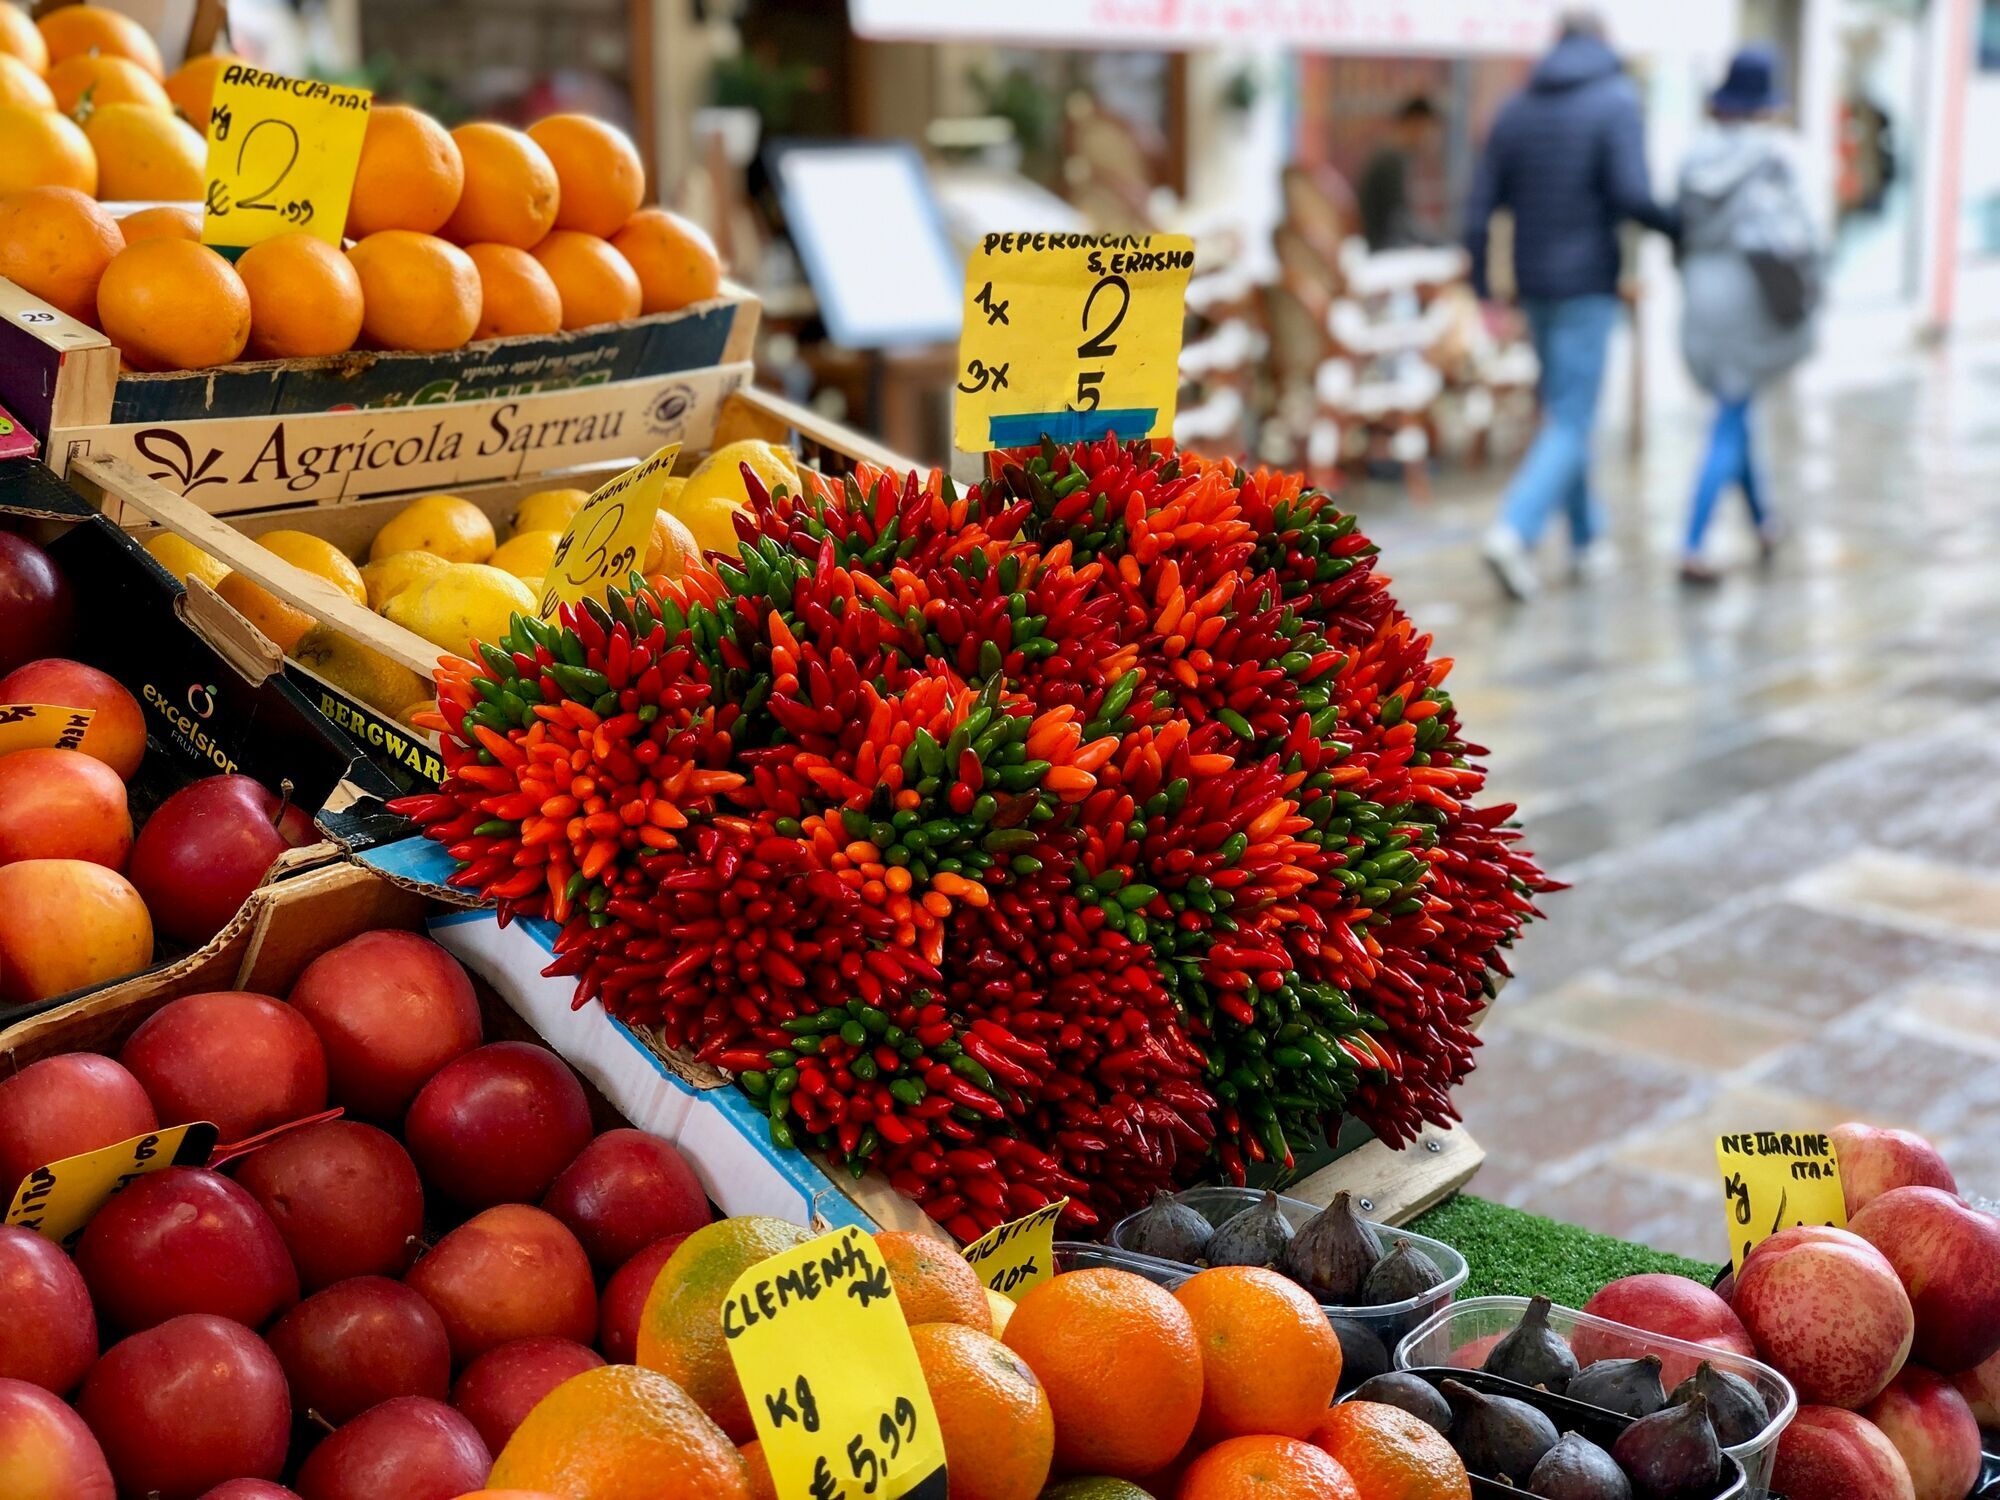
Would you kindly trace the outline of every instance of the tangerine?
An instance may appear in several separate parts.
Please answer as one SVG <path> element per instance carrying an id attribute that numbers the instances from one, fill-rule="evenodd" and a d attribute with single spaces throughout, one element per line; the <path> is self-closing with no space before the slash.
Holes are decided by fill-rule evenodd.
<path id="1" fill-rule="evenodd" d="M 1311 1441 L 1330 1454 L 1354 1480 L 1365 1500 L 1470 1500 L 1471 1488 L 1465 1465 L 1446 1438 L 1423 1420 L 1402 1409 L 1382 1403 L 1349 1400 L 1326 1411 L 1311 1434 Z"/>
<path id="2" fill-rule="evenodd" d="M 0 141 L 7 142 L 7 149 L 0 152 L 0 199 L 38 186 L 63 186 L 94 196 L 98 186 L 98 167 L 93 149 L 80 126 L 58 111 L 0 101 Z"/>
<path id="3" fill-rule="evenodd" d="M 562 309 L 562 329 L 573 330 L 638 316 L 642 299 L 639 282 L 632 268 L 606 240 L 581 232 L 556 228 L 533 247 L 532 256 L 548 274 L 558 292 Z"/>
<path id="4" fill-rule="evenodd" d="M 188 59 L 164 81 L 164 89 L 174 108 L 199 131 L 206 134 L 215 85 L 223 68 L 243 60 L 230 53 L 212 53 Z"/>
<path id="5" fill-rule="evenodd" d="M 346 224 L 347 237 L 359 240 L 382 230 L 399 229 L 434 235 L 442 227 L 457 205 L 465 181 L 465 168 L 457 143 L 438 121 L 421 111 L 404 105 L 378 105 L 371 108 L 350 199 Z"/>
<path id="6" fill-rule="evenodd" d="M 407 230 L 390 229 L 374 232 L 346 252 L 360 279 L 363 292 L 363 334 L 378 348 L 442 352 L 463 346 L 477 329 L 482 293 L 478 271 L 463 249 L 433 235 Z"/>
<path id="7" fill-rule="evenodd" d="M 198 204 L 170 203 L 136 211 L 119 220 L 118 224 L 126 245 L 153 238 L 170 238 L 199 243 L 202 224 L 202 209 Z"/>
<path id="8" fill-rule="evenodd" d="M 1262 1267 L 1229 1266 L 1200 1271 L 1173 1293 L 1192 1319 L 1201 1354 L 1205 1386 L 1198 1432 L 1210 1439 L 1256 1434 L 1306 1438 L 1332 1401 L 1342 1368 L 1342 1348 L 1322 1309 L 1304 1289 L 1288 1278 Z"/>
<path id="9" fill-rule="evenodd" d="M 157 77 L 127 57 L 105 54 L 77 54 L 51 65 L 45 79 L 60 111 L 75 118 L 84 107 L 99 108 L 112 103 L 140 104 L 161 113 L 170 113 L 173 105 Z"/>
<path id="10" fill-rule="evenodd" d="M 911 1335 L 940 1427 L 953 1500 L 1035 1500 L 1050 1473 L 1054 1449 L 1054 1423 L 1048 1398 L 1029 1366 L 1016 1353 L 991 1336 L 954 1322 L 914 1325 Z"/>
<path id="11" fill-rule="evenodd" d="M 990 1335 L 993 1324 L 984 1286 L 973 1269 L 949 1242 L 929 1233 L 885 1230 L 874 1235 L 877 1248 L 885 1260 L 904 1320 L 912 1325 L 952 1322 Z"/>
<path id="12" fill-rule="evenodd" d="M 186 122 L 166 110 L 130 102 L 100 103 L 85 120 L 82 128 L 99 161 L 99 196 L 107 200 L 130 201 L 157 200 L 190 201 L 202 198 L 206 163 L 206 144 L 202 135 Z"/>
<path id="13" fill-rule="evenodd" d="M 754 1440 L 741 1446 L 739 1452 L 745 1463 L 750 1485 L 751 1500 L 779 1500 L 768 1462 L 764 1457 L 761 1441 Z"/>
<path id="14" fill-rule="evenodd" d="M 106 268 L 124 246 L 116 222 L 89 196 L 70 187 L 36 187 L 0 201 L 0 274 L 74 318 L 95 323 L 98 286 Z"/>
<path id="15" fill-rule="evenodd" d="M 125 247 L 107 265 L 97 291 L 98 325 L 136 369 L 196 369 L 231 362 L 241 355 L 249 334 L 250 302 L 242 281 L 228 261 L 206 246 L 173 239 L 148 239 Z"/>
<path id="16" fill-rule="evenodd" d="M 126 58 L 142 66 L 156 81 L 165 77 L 160 51 L 146 28 L 131 18 L 110 8 L 85 3 L 52 9 L 36 21 L 52 67 L 73 56 L 95 53 Z"/>
<path id="17" fill-rule="evenodd" d="M 312 614 L 284 600 L 239 572 L 231 572 L 216 585 L 217 593 L 287 654 L 293 654 L 316 621 Z M 366 604 L 367 591 L 353 562 L 323 539 L 296 530 L 278 529 L 258 537 L 259 544 L 284 561 L 326 581 L 357 602 Z"/>
<path id="18" fill-rule="evenodd" d="M 670 312 L 719 295 L 723 270 L 716 248 L 705 230 L 684 217 L 658 207 L 638 210 L 611 238 L 612 245 L 630 263 L 641 284 L 641 313 Z"/>
<path id="19" fill-rule="evenodd" d="M 556 333 L 563 325 L 563 303 L 555 282 L 532 253 L 514 246 L 494 243 L 476 243 L 463 248 L 479 273 L 482 293 L 481 310 L 474 336 L 476 340 L 515 336 Z"/>
<path id="20" fill-rule="evenodd" d="M 1138 1479 L 1172 1462 L 1192 1433 L 1201 1409 L 1202 1379 L 1199 1348 L 1188 1312 L 1164 1288 L 1116 1268 L 1098 1267 L 1058 1275 L 1032 1289 L 1020 1301 L 1008 1324 L 1005 1343 L 1023 1356 L 1047 1390 L 1054 1415 L 1056 1462 L 1066 1470 Z"/>
<path id="21" fill-rule="evenodd" d="M 48 47 L 41 34 L 24 9 L 10 3 L 0 3 L 0 53 L 16 58 L 38 76 L 45 75 L 49 65 Z"/>
<path id="22" fill-rule="evenodd" d="M 304 231 L 292 231 L 263 241 L 245 251 L 235 264 L 252 302 L 249 351 L 254 357 L 274 359 L 331 355 L 350 349 L 361 331 L 364 299 L 360 277 L 347 257 L 329 243 Z"/>
<path id="23" fill-rule="evenodd" d="M 487 1478 L 490 1489 L 552 1490 L 573 1500 L 656 1500 L 669 1495 L 700 1495 L 706 1500 L 750 1500 L 751 1492 L 745 1461 L 721 1431 L 673 1381 L 649 1370 L 624 1365 L 604 1365 L 568 1379 L 537 1403 L 506 1443 Z"/>
<path id="24" fill-rule="evenodd" d="M 499 123 L 481 121 L 460 126 L 451 133 L 464 163 L 463 191 L 440 233 L 456 243 L 495 242 L 529 250 L 550 231 L 558 211 L 561 188 L 553 165 L 541 147 L 525 133 Z"/>
<path id="25" fill-rule="evenodd" d="M 1262 1434 L 1234 1437 L 1208 1450 L 1190 1464 L 1181 1480 L 1176 1500 L 1363 1500 L 1363 1493 L 1348 1474 L 1324 1450 L 1297 1439 Z"/>
<path id="26" fill-rule="evenodd" d="M 42 76 L 29 63 L 6 51 L 0 49 L 0 103 L 14 104 L 41 109 L 55 109 L 55 97 Z M 0 4 L 0 12 L 17 14 L 11 5 Z"/>
<path id="27" fill-rule="evenodd" d="M 638 151 L 627 134 L 607 122 L 584 114 L 568 113 L 549 116 L 529 126 L 527 134 L 544 150 L 554 168 L 560 188 L 555 227 L 608 238 L 624 226 L 644 200 L 645 171 Z"/>

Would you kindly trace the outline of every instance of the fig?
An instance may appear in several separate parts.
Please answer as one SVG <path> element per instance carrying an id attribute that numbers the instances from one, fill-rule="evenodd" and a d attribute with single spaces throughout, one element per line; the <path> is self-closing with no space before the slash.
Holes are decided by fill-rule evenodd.
<path id="1" fill-rule="evenodd" d="M 1568 1433 L 1540 1459 L 1529 1476 L 1527 1492 L 1546 1500 L 1632 1500 L 1631 1484 L 1610 1453 L 1575 1432 Z"/>
<path id="2" fill-rule="evenodd" d="M 1353 1393 L 1353 1399 L 1394 1406 L 1420 1419 L 1443 1434 L 1449 1434 L 1452 1422 L 1451 1406 L 1430 1382 L 1410 1372 L 1393 1371 L 1374 1376 L 1364 1381 Z"/>
<path id="3" fill-rule="evenodd" d="M 1215 1231 L 1207 1217 L 1163 1191 L 1155 1194 L 1152 1203 L 1138 1214 L 1125 1227 L 1122 1237 L 1123 1247 L 1137 1253 L 1173 1261 L 1192 1263 L 1203 1259 Z"/>
<path id="4" fill-rule="evenodd" d="M 1328 1318 L 1341 1347 L 1342 1355 L 1340 1390 L 1346 1391 L 1388 1371 L 1392 1363 L 1387 1345 L 1371 1328 L 1354 1320 L 1337 1317 Z"/>
<path id="5" fill-rule="evenodd" d="M 1668 1402 L 1660 1377 L 1662 1362 L 1658 1356 L 1649 1355 L 1635 1359 L 1606 1359 L 1597 1361 L 1585 1368 L 1570 1381 L 1565 1394 L 1568 1398 L 1634 1418 L 1649 1416 L 1663 1408 Z"/>
<path id="6" fill-rule="evenodd" d="M 1534 1406 L 1512 1397 L 1486 1394 L 1455 1380 L 1443 1380 L 1441 1388 L 1453 1412 L 1452 1444 L 1470 1471 L 1517 1486 L 1523 1485 L 1543 1456 L 1556 1446 L 1560 1435 L 1551 1420 Z"/>
<path id="7" fill-rule="evenodd" d="M 1406 1239 L 1397 1238 L 1389 1251 L 1366 1274 L 1359 1293 L 1360 1305 L 1377 1306 L 1398 1303 L 1419 1297 L 1443 1284 L 1445 1277 L 1436 1264 L 1427 1254 Z"/>
<path id="8" fill-rule="evenodd" d="M 1350 1306 L 1372 1268 L 1382 1259 L 1381 1245 L 1374 1228 L 1361 1219 L 1347 1191 L 1337 1192 L 1329 1205 L 1302 1226 L 1285 1251 L 1282 1270 L 1314 1293 L 1321 1302 Z"/>
<path id="9" fill-rule="evenodd" d="M 1548 1315 L 1553 1305 L 1548 1297 L 1534 1296 L 1520 1323 L 1491 1349 L 1482 1367 L 1486 1372 L 1529 1386 L 1538 1386 L 1561 1395 L 1578 1371 L 1578 1362 L 1568 1342 L 1548 1326 Z"/>
<path id="10" fill-rule="evenodd" d="M 1295 1234 L 1280 1207 L 1277 1193 L 1268 1190 L 1259 1202 L 1235 1214 L 1215 1230 L 1206 1247 L 1206 1259 L 1211 1267 L 1242 1266 L 1276 1268 L 1284 1258 Z"/>
<path id="11" fill-rule="evenodd" d="M 1697 1389 L 1684 1404 L 1670 1406 L 1632 1423 L 1615 1441 L 1611 1453 L 1630 1480 L 1637 1500 L 1701 1500 L 1713 1490 L 1723 1463 L 1720 1448 L 1708 1411 L 1708 1399 Z"/>
<path id="12" fill-rule="evenodd" d="M 1707 1398 L 1709 1416 L 1719 1444 L 1726 1449 L 1751 1441 L 1769 1424 L 1770 1416 L 1768 1405 L 1755 1385 L 1745 1378 L 1717 1368 L 1710 1361 L 1702 1361 L 1693 1375 L 1676 1386 L 1669 1399 L 1673 1405 L 1686 1404 L 1697 1391 Z"/>

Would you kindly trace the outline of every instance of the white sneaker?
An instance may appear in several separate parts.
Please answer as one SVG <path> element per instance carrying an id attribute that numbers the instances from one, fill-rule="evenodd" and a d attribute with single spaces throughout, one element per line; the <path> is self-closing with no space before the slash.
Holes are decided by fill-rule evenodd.
<path id="1" fill-rule="evenodd" d="M 1570 565 L 1572 579 L 1580 582 L 1599 581 L 1612 577 L 1617 573 L 1621 561 L 1617 548 L 1607 539 L 1600 536 L 1574 550 Z"/>
<path id="2" fill-rule="evenodd" d="M 1514 600 L 1525 601 L 1534 598 L 1540 591 L 1540 581 L 1528 547 L 1520 535 L 1503 523 L 1496 523 L 1486 534 L 1482 546 L 1482 555 L 1504 591 Z"/>

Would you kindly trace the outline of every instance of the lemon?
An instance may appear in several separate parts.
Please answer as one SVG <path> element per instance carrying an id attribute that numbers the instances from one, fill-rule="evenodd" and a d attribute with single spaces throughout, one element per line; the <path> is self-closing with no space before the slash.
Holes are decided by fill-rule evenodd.
<path id="1" fill-rule="evenodd" d="M 411 550 L 391 554 L 362 566 L 359 571 L 366 589 L 368 605 L 379 613 L 395 595 L 449 565 L 446 559 L 434 553 Z"/>
<path id="2" fill-rule="evenodd" d="M 230 570 L 228 566 L 185 539 L 171 532 L 161 532 L 145 543 L 145 550 L 171 574 L 182 581 L 197 577 L 211 588 L 217 587 Z"/>
<path id="3" fill-rule="evenodd" d="M 734 513 L 748 506 L 748 494 L 740 468 L 746 463 L 768 490 L 781 486 L 795 495 L 800 489 L 799 473 L 789 452 L 767 442 L 749 438 L 717 449 L 695 469 L 672 499 L 663 501 L 663 508 L 686 525 L 702 551 L 737 556 L 737 538 L 733 522 Z"/>
<path id="4" fill-rule="evenodd" d="M 668 476 L 663 482 L 657 503 L 660 509 L 671 511 L 687 482 L 687 476 Z"/>
<path id="5" fill-rule="evenodd" d="M 988 1288 L 985 1293 L 993 1321 L 993 1338 L 1003 1338 L 1008 1323 L 1017 1305 L 1014 1299 L 1003 1293 Z"/>
<path id="6" fill-rule="evenodd" d="M 370 544 L 369 558 L 373 562 L 407 550 L 432 552 L 453 563 L 481 563 L 491 556 L 495 548 L 495 533 L 490 519 L 476 506 L 461 497 L 445 494 L 428 494 L 413 501 L 382 526 Z"/>
<path id="7" fill-rule="evenodd" d="M 589 497 L 589 491 L 578 488 L 556 488 L 532 493 L 522 499 L 511 521 L 512 530 L 515 535 L 532 531 L 553 530 L 560 533 Z"/>
<path id="8" fill-rule="evenodd" d="M 289 655 L 315 621 L 313 614 L 285 602 L 241 573 L 229 572 L 215 587 L 219 595 Z M 366 603 L 367 593 L 359 572 L 345 554 L 322 539 L 296 530 L 274 530 L 258 538 L 259 544 L 288 563 L 327 580 L 358 603 Z"/>
<path id="9" fill-rule="evenodd" d="M 684 521 L 663 509 L 656 513 L 649 540 L 643 571 L 648 577 L 663 573 L 668 577 L 679 578 L 691 564 L 699 563 L 701 552 L 693 534 Z"/>
<path id="10" fill-rule="evenodd" d="M 559 530 L 537 530 L 533 531 L 519 531 L 493 553 L 488 564 L 525 579 L 540 577 L 547 572 L 562 534 Z"/>
<path id="11" fill-rule="evenodd" d="M 294 566 L 329 581 L 358 603 L 366 604 L 367 592 L 357 567 L 342 551 L 326 540 L 302 531 L 281 529 L 266 533 L 257 540 L 263 547 Z"/>
<path id="12" fill-rule="evenodd" d="M 431 684 L 417 673 L 326 625 L 315 625 L 308 629 L 290 654 L 300 664 L 354 698 L 387 715 L 397 718 L 431 696 Z"/>
<path id="13" fill-rule="evenodd" d="M 471 657 L 475 641 L 497 641 L 505 634 L 514 611 L 533 618 L 539 602 L 522 580 L 499 568 L 477 563 L 454 563 L 391 599 L 385 611 L 387 618 L 444 649 Z"/>

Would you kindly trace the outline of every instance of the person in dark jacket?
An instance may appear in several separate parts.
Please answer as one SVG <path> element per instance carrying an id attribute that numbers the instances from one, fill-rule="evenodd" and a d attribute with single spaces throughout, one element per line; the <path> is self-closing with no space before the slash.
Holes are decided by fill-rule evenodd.
<path id="1" fill-rule="evenodd" d="M 1487 535 L 1483 553 L 1505 589 L 1516 598 L 1530 597 L 1540 585 L 1531 554 L 1552 514 L 1566 512 L 1578 571 L 1595 572 L 1609 556 L 1589 482 L 1590 452 L 1609 338 L 1620 312 L 1618 228 L 1629 219 L 1672 235 L 1676 228 L 1673 211 L 1655 201 L 1649 186 L 1639 99 L 1594 15 L 1578 12 L 1565 19 L 1558 43 L 1535 67 L 1528 86 L 1505 103 L 1496 117 L 1470 191 L 1466 235 L 1475 292 L 1486 296 L 1488 220 L 1502 207 L 1512 212 L 1514 280 L 1540 362 L 1541 427 L 1505 496 L 1499 519 Z"/>
<path id="2" fill-rule="evenodd" d="M 1418 220 L 1411 203 L 1410 178 L 1414 161 L 1432 150 L 1442 125 L 1437 111 L 1427 98 L 1414 95 L 1398 109 L 1384 143 L 1370 156 L 1355 190 L 1364 238 L 1372 252 L 1435 243 L 1435 239 Z"/>

